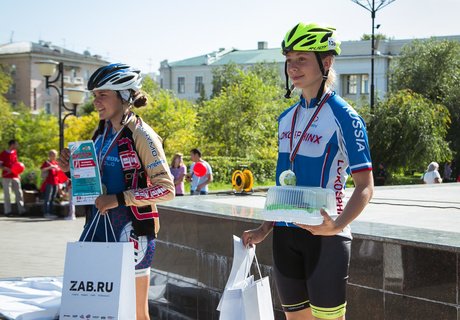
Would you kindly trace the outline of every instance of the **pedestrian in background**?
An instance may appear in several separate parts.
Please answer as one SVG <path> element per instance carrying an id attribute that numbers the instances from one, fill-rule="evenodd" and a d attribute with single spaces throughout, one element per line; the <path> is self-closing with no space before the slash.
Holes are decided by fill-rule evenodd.
<path id="1" fill-rule="evenodd" d="M 177 153 L 173 156 L 170 167 L 171 174 L 172 174 L 174 178 L 175 190 L 175 195 L 178 196 L 183 196 L 185 187 L 184 184 L 184 179 L 187 172 L 187 169 L 183 161 L 183 154 L 181 153 Z"/>
<path id="2" fill-rule="evenodd" d="M 19 146 L 18 142 L 13 139 L 8 142 L 8 149 L 4 150 L 0 155 L 0 167 L 2 170 L 2 183 L 4 195 L 4 212 L 5 216 L 11 216 L 12 212 L 10 194 L 10 186 L 16 197 L 16 202 L 18 210 L 19 215 L 23 215 L 25 212 L 22 188 L 20 175 L 11 168 L 18 162 L 18 157 L 17 150 Z"/>
<path id="3" fill-rule="evenodd" d="M 383 163 L 381 162 L 380 161 L 378 169 L 376 170 L 375 177 L 375 186 L 381 186 L 385 185 L 386 180 L 387 176 L 387 172 L 386 171 Z"/>
<path id="4" fill-rule="evenodd" d="M 58 217 L 53 213 L 54 205 L 54 201 L 58 192 L 59 184 L 59 173 L 61 170 L 56 159 L 58 152 L 55 150 L 50 150 L 48 154 L 48 159 L 44 162 L 40 168 L 43 180 L 41 188 L 41 192 L 44 194 L 43 199 L 44 202 L 43 207 L 43 214 L 44 218 L 53 219 Z"/>
<path id="5" fill-rule="evenodd" d="M 424 184 L 435 184 L 442 183 L 442 180 L 440 175 L 438 171 L 440 165 L 436 162 L 432 162 L 428 165 L 426 173 L 424 173 L 423 178 Z"/>
<path id="6" fill-rule="evenodd" d="M 452 167 L 452 163 L 451 161 L 447 161 L 444 166 L 443 178 L 443 182 L 450 182 L 452 178 L 452 171 L 453 173 Z"/>
<path id="7" fill-rule="evenodd" d="M 195 148 L 190 151 L 190 156 L 193 163 L 190 168 L 190 172 L 187 176 L 187 181 L 191 182 L 191 187 L 190 191 L 191 195 L 204 195 L 208 194 L 208 186 L 213 180 L 212 168 L 209 163 L 201 158 L 202 154 L 200 150 Z"/>

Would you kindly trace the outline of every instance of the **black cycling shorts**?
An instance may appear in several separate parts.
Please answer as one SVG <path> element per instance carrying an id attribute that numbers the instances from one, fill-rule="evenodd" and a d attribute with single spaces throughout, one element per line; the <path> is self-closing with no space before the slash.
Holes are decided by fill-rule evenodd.
<path id="1" fill-rule="evenodd" d="M 275 226 L 273 232 L 273 244 L 274 276 L 282 306 L 285 312 L 295 312 L 310 307 L 313 315 L 317 318 L 322 319 L 336 318 L 344 315 L 346 306 L 346 287 L 350 258 L 351 240 L 341 236 L 315 236 L 302 228 Z"/>

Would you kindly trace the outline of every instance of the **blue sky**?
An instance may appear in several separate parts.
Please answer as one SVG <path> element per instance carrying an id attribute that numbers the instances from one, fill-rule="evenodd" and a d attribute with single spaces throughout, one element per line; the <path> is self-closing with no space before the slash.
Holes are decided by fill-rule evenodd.
<path id="1" fill-rule="evenodd" d="M 33 41 L 44 40 L 77 52 L 88 50 L 93 54 L 98 54 L 111 61 L 122 61 L 139 67 L 145 72 L 156 72 L 161 60 L 173 61 L 207 53 L 221 48 L 256 49 L 258 41 L 267 41 L 270 48 L 279 47 L 284 34 L 298 22 L 323 22 L 336 26 L 341 40 L 357 40 L 365 33 L 371 33 L 371 13 L 349 0 L 149 0 L 75 0 L 71 1 L 55 0 L 0 0 L 0 43 L 15 41 Z M 375 23 L 382 25 L 377 31 L 394 38 L 401 39 L 460 34 L 460 24 L 457 19 L 460 12 L 460 0 L 397 0 L 377 12 Z"/>

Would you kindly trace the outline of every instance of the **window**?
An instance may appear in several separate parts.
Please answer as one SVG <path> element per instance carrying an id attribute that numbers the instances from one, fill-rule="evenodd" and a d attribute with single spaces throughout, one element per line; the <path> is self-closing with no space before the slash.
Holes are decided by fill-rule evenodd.
<path id="1" fill-rule="evenodd" d="M 185 93 L 185 77 L 178 77 L 178 93 Z"/>
<path id="2" fill-rule="evenodd" d="M 46 114 L 51 114 L 51 104 L 48 102 L 46 102 L 45 105 L 45 110 Z"/>
<path id="3" fill-rule="evenodd" d="M 200 93 L 201 90 L 203 86 L 203 77 L 201 76 L 196 76 L 195 79 L 195 93 Z"/>
<path id="4" fill-rule="evenodd" d="M 163 78 L 161 78 L 160 81 L 160 88 L 163 89 L 164 89 L 164 85 Z"/>
<path id="5" fill-rule="evenodd" d="M 11 66 L 10 70 L 11 76 L 17 75 L 16 74 L 16 65 L 14 64 L 12 65 Z"/>
<path id="6" fill-rule="evenodd" d="M 357 75 L 348 75 L 347 78 L 347 89 L 346 93 L 349 94 L 357 94 L 357 82 L 358 78 Z"/>
<path id="7" fill-rule="evenodd" d="M 369 94 L 369 75 L 365 74 L 364 73 L 361 77 L 361 94 Z"/>

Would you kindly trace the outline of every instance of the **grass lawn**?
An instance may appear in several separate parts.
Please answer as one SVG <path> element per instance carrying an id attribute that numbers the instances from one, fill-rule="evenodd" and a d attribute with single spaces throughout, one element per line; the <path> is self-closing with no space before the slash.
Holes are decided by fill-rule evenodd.
<path id="1" fill-rule="evenodd" d="M 389 182 L 390 185 L 408 185 L 419 184 L 423 184 L 422 175 L 422 173 L 417 174 L 416 172 L 414 175 L 407 176 L 403 175 L 394 175 Z"/>

